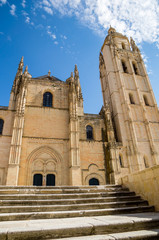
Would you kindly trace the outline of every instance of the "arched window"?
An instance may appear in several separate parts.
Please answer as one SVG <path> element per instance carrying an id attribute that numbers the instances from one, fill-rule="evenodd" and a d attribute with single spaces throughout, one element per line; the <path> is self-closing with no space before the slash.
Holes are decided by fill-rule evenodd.
<path id="1" fill-rule="evenodd" d="M 86 135 L 88 140 L 93 140 L 93 128 L 89 125 L 87 125 L 86 128 Z"/>
<path id="2" fill-rule="evenodd" d="M 149 106 L 149 102 L 148 101 L 147 96 L 143 95 L 144 102 L 146 106 Z"/>
<path id="3" fill-rule="evenodd" d="M 125 49 L 125 45 L 126 44 L 122 43 L 122 49 Z"/>
<path id="4" fill-rule="evenodd" d="M 53 98 L 51 93 L 49 92 L 45 92 L 43 96 L 43 106 L 48 107 L 52 107 L 52 98 Z"/>
<path id="5" fill-rule="evenodd" d="M 123 167 L 124 167 L 122 155 L 120 154 L 119 153 L 119 158 L 120 166 Z"/>
<path id="6" fill-rule="evenodd" d="M 0 119 L 0 135 L 2 135 L 4 122 L 3 119 Z"/>
<path id="7" fill-rule="evenodd" d="M 138 69 L 136 63 L 132 62 L 133 67 L 134 71 L 135 74 L 138 75 Z"/>
<path id="8" fill-rule="evenodd" d="M 149 166 L 148 162 L 147 157 L 144 156 L 143 158 L 145 167 L 146 168 L 150 167 Z"/>
<path id="9" fill-rule="evenodd" d="M 89 185 L 99 185 L 99 180 L 96 178 L 91 178 L 89 181 Z"/>
<path id="10" fill-rule="evenodd" d="M 135 104 L 134 98 L 132 94 L 130 92 L 129 96 L 130 102 L 131 104 Z"/>
<path id="11" fill-rule="evenodd" d="M 124 73 L 128 73 L 127 68 L 125 61 L 122 60 L 122 62 L 121 60 L 122 66 Z"/>

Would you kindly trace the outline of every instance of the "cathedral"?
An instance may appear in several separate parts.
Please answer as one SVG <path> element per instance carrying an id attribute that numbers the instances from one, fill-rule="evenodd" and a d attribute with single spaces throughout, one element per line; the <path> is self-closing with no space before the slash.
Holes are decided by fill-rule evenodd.
<path id="1" fill-rule="evenodd" d="M 20 62 L 11 90 L 9 106 L 0 108 L 0 185 L 47 186 L 53 186 L 102 185 L 106 184 L 119 183 L 140 188 L 139 183 L 142 179 L 146 179 L 147 173 L 151 172 L 149 181 L 154 184 L 154 173 L 159 176 L 159 117 L 157 104 L 150 83 L 140 51 L 132 38 L 130 40 L 125 36 L 117 32 L 114 28 L 110 27 L 100 52 L 99 61 L 100 78 L 103 97 L 103 105 L 99 114 L 88 114 L 83 112 L 83 100 L 78 69 L 76 65 L 74 71 L 65 82 L 51 75 L 50 70 L 47 75 L 33 78 L 29 72 L 27 66 L 23 72 L 23 56 Z M 159 178 L 157 183 L 159 187 Z"/>

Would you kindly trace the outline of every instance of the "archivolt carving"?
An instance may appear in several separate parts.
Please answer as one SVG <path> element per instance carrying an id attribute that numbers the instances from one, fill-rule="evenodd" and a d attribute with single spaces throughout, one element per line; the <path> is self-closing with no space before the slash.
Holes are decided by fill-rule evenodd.
<path id="1" fill-rule="evenodd" d="M 57 162 L 61 161 L 62 159 L 60 155 L 61 154 L 57 154 L 59 153 L 50 147 L 46 146 L 42 146 L 38 148 L 37 148 L 31 152 L 27 160 L 28 163 L 31 163 L 33 160 L 39 158 L 37 157 L 44 153 L 46 153 L 50 155 L 51 157 L 52 158 Z"/>
<path id="2" fill-rule="evenodd" d="M 57 185 L 60 185 L 61 181 L 61 163 L 62 159 L 60 155 L 55 150 L 50 147 L 46 146 L 42 146 L 42 147 L 37 148 L 31 152 L 27 160 L 28 167 L 27 178 L 27 183 L 28 185 L 32 185 L 33 179 L 33 175 L 36 173 L 40 173 L 44 176 L 47 174 L 52 173 L 56 175 L 57 175 L 57 182 L 56 180 Z"/>
<path id="3" fill-rule="evenodd" d="M 88 167 L 88 171 L 91 172 L 97 172 L 98 170 L 98 166 L 95 164 L 90 164 Z"/>
<path id="4" fill-rule="evenodd" d="M 84 184 L 87 185 L 89 185 L 89 180 L 92 178 L 97 178 L 99 180 L 99 184 L 102 185 L 106 184 L 105 183 L 104 178 L 100 175 L 103 175 L 103 172 L 101 171 L 99 171 L 99 169 L 98 165 L 97 165 L 93 163 L 91 163 L 88 167 L 87 173 L 85 170 L 85 175 L 82 177 L 84 177 L 83 181 L 84 179 Z"/>
<path id="5" fill-rule="evenodd" d="M 102 176 L 97 173 L 92 173 L 88 175 L 87 175 L 85 179 L 85 184 L 88 185 L 89 185 L 89 180 L 92 178 L 97 178 L 99 181 L 100 185 L 104 185 L 104 180 Z"/>

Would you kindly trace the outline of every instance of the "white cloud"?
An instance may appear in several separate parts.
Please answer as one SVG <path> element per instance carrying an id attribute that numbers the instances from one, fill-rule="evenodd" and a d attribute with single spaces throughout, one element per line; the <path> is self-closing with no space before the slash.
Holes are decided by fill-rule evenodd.
<path id="1" fill-rule="evenodd" d="M 43 0 L 43 2 L 42 3 L 47 6 L 50 7 L 51 5 L 47 0 Z"/>
<path id="2" fill-rule="evenodd" d="M 68 38 L 64 35 L 61 35 L 61 38 L 65 40 Z"/>
<path id="3" fill-rule="evenodd" d="M 34 25 L 34 24 L 31 20 L 28 13 L 26 11 L 22 11 L 22 14 L 25 18 L 25 23 L 32 25 Z M 38 27 L 37 25 L 36 27 Z"/>
<path id="4" fill-rule="evenodd" d="M 54 41 L 56 38 L 56 36 L 53 32 L 52 34 L 51 27 L 52 26 L 47 26 L 47 33 Z M 56 44 L 58 44 L 58 42 L 56 40 L 57 43 L 53 42 Z"/>
<path id="5" fill-rule="evenodd" d="M 43 0 L 41 7 L 42 6 L 44 10 L 51 14 L 51 10 L 54 11 L 59 11 L 63 15 L 71 16 L 75 16 L 81 22 L 90 28 L 99 33 L 105 35 L 105 31 L 111 24 L 119 32 L 123 33 L 129 37 L 131 36 L 139 43 L 145 41 L 150 43 L 155 42 L 159 47 L 159 4 L 158 0 L 141 0 L 129 0 L 125 1 L 121 0 Z M 49 9 L 45 10 L 47 6 Z"/>
<path id="6" fill-rule="evenodd" d="M 27 16 L 29 15 L 26 11 L 22 11 L 22 15 Z"/>
<path id="7" fill-rule="evenodd" d="M 25 22 L 29 24 L 30 22 L 30 17 L 27 16 L 25 20 Z"/>
<path id="8" fill-rule="evenodd" d="M 26 0 L 22 0 L 22 3 L 21 4 L 24 9 L 26 6 Z"/>
<path id="9" fill-rule="evenodd" d="M 2 6 L 2 5 L 7 3 L 7 0 L 0 0 L 0 6 Z"/>
<path id="10" fill-rule="evenodd" d="M 42 18 L 45 19 L 46 19 L 46 17 L 43 13 L 42 15 Z"/>
<path id="11" fill-rule="evenodd" d="M 16 7 L 13 3 L 10 7 L 11 7 L 10 13 L 12 14 L 10 15 L 16 16 L 15 11 L 16 11 Z"/>
<path id="12" fill-rule="evenodd" d="M 56 39 L 56 35 L 54 34 L 53 34 L 50 36 L 54 39 Z"/>
<path id="13" fill-rule="evenodd" d="M 49 7 L 45 6 L 44 9 L 48 14 L 53 15 L 53 10 Z"/>

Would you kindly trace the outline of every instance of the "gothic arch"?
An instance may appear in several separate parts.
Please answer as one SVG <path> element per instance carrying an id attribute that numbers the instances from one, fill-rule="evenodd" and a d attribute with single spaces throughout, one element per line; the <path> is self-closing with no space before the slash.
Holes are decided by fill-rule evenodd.
<path id="1" fill-rule="evenodd" d="M 27 177 L 26 182 L 27 180 L 27 185 L 32 185 L 33 177 L 34 174 L 37 173 L 43 173 L 44 177 L 45 176 L 48 174 L 53 174 L 58 177 L 57 178 L 56 181 L 57 185 L 61 185 L 61 172 L 62 164 L 61 166 L 62 159 L 61 155 L 54 149 L 48 146 L 42 146 L 38 148 L 37 148 L 30 153 L 27 159 Z M 34 166 L 34 163 L 38 163 L 43 165 L 43 167 L 39 167 L 39 169 Z M 47 166 L 50 164 L 50 167 Z M 45 159 L 44 157 L 45 155 Z"/>
<path id="2" fill-rule="evenodd" d="M 92 123 L 88 123 L 86 124 L 85 124 L 86 138 L 88 140 L 94 140 L 95 135 L 95 131 L 94 127 Z M 88 127 L 91 127 L 92 131 L 92 138 L 89 139 L 87 135 L 87 131 Z"/>
<path id="3" fill-rule="evenodd" d="M 51 87 L 48 87 L 44 89 L 41 91 L 42 96 L 41 94 L 41 103 L 43 107 L 43 98 L 45 93 L 48 92 L 52 94 L 52 107 L 54 107 L 54 93 L 55 93 Z"/>
<path id="4" fill-rule="evenodd" d="M 102 176 L 97 173 L 92 173 L 88 175 L 87 175 L 85 179 L 85 184 L 88 185 L 89 185 L 89 180 L 93 178 L 95 178 L 99 180 L 99 185 L 104 185 L 104 180 Z"/>

